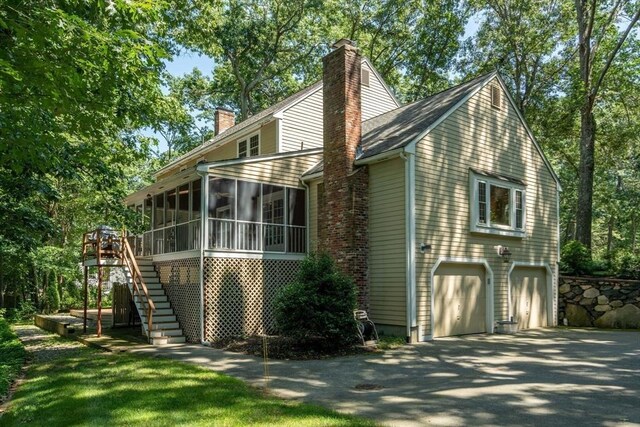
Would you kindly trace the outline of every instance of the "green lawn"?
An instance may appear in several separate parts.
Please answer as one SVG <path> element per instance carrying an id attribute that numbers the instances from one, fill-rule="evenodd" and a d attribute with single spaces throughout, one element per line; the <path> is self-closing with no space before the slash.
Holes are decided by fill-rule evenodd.
<path id="1" fill-rule="evenodd" d="M 85 425 L 200 425 L 227 426 L 266 425 L 289 426 L 371 426 L 373 422 L 338 414 L 325 408 L 267 397 L 238 380 L 194 366 L 169 360 L 103 352 L 85 347 L 63 338 L 49 336 L 38 346 L 28 348 L 35 356 L 28 370 L 26 382 L 18 389 L 8 410 L 0 420 L 1 426 L 26 425 L 32 426 Z"/>
<path id="2" fill-rule="evenodd" d="M 24 361 L 26 354 L 22 345 L 15 334 L 11 329 L 7 321 L 0 314 L 0 397 L 5 396 L 11 383 L 19 373 Z"/>

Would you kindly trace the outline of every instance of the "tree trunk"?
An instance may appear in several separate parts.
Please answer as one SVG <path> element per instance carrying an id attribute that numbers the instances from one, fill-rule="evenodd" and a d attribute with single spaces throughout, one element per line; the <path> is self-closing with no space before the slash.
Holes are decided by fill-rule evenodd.
<path id="1" fill-rule="evenodd" d="M 613 234 L 613 230 L 615 222 L 615 216 L 611 214 L 608 224 L 607 245 L 607 256 L 611 255 L 612 248 Z"/>
<path id="2" fill-rule="evenodd" d="M 581 112 L 580 162 L 579 167 L 578 200 L 576 216 L 576 239 L 587 247 L 591 249 L 592 212 L 593 186 L 595 162 L 594 158 L 596 125 L 592 110 L 590 100 L 586 100 Z"/>
<path id="3" fill-rule="evenodd" d="M 3 258 L 1 254 L 0 256 L 0 308 L 3 308 L 5 305 L 4 301 L 5 293 L 5 288 L 3 268 Z"/>
<path id="4" fill-rule="evenodd" d="M 635 210 L 632 214 L 632 222 L 631 243 L 631 247 L 632 253 L 634 253 L 635 255 L 636 247 L 636 243 L 637 223 L 637 216 Z"/>

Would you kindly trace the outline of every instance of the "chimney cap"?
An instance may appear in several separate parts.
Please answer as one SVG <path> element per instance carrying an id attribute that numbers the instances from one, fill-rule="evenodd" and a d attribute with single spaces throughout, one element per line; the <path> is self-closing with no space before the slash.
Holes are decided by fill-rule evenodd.
<path id="1" fill-rule="evenodd" d="M 355 48 L 356 47 L 356 43 L 350 39 L 342 38 L 337 41 L 331 46 L 333 49 L 337 49 L 342 47 L 343 46 L 350 46 Z"/>
<path id="2" fill-rule="evenodd" d="M 235 114 L 233 110 L 230 108 L 222 106 L 216 106 L 215 110 L 218 111 L 223 111 Z"/>

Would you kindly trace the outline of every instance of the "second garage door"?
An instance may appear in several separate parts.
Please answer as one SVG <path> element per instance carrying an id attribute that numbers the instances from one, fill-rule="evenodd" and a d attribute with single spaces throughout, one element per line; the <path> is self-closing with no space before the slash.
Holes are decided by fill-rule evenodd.
<path id="1" fill-rule="evenodd" d="M 511 300 L 512 314 L 518 325 L 518 329 L 527 329 L 548 326 L 547 287 L 547 272 L 545 268 L 518 267 L 514 269 L 511 275 Z"/>
<path id="2" fill-rule="evenodd" d="M 438 337 L 486 332 L 486 301 L 485 270 L 482 265 L 469 264 L 447 263 L 439 266 L 434 275 L 433 288 L 434 310 L 432 319 L 434 323 L 433 336 Z"/>

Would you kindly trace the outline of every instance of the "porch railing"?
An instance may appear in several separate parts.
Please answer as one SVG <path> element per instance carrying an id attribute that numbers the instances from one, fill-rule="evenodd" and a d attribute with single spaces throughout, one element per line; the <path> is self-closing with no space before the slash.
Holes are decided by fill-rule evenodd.
<path id="1" fill-rule="evenodd" d="M 290 225 L 210 218 L 208 232 L 208 249 L 255 252 L 306 253 L 306 227 Z M 139 236 L 129 236 L 128 240 L 135 256 L 150 256 L 199 249 L 201 245 L 201 225 L 200 220 L 193 220 L 186 223 L 174 225 L 146 232 Z"/>
<path id="2" fill-rule="evenodd" d="M 145 232 L 139 236 L 131 236 L 129 240 L 133 251 L 136 256 L 148 256 L 176 252 L 199 249 L 201 245 L 201 221 L 198 219 L 183 223 Z"/>
<path id="3" fill-rule="evenodd" d="M 138 236 L 128 236 L 125 230 L 118 232 L 111 229 L 107 230 L 99 229 L 83 234 L 82 254 L 84 263 L 90 259 L 95 259 L 98 267 L 99 283 L 102 272 L 100 268 L 104 260 L 112 259 L 118 260 L 120 265 L 124 265 L 128 270 L 131 277 L 132 297 L 137 298 L 141 310 L 145 311 L 147 322 L 147 336 L 149 336 L 153 326 L 153 314 L 156 309 L 145 283 L 136 260 L 136 255 L 131 243 L 137 244 Z M 87 298 L 85 294 L 85 323 L 87 316 Z M 101 302 L 101 294 L 99 291 L 98 302 L 99 311 Z M 85 271 L 85 288 L 87 285 L 87 276 Z M 98 335 L 100 335 L 101 325 L 99 321 Z"/>
<path id="4" fill-rule="evenodd" d="M 275 252 L 304 253 L 306 249 L 306 227 L 289 225 L 210 218 L 208 232 L 209 249 L 216 250 L 234 250 L 256 252 Z"/>

